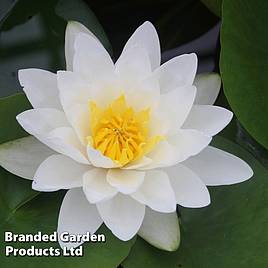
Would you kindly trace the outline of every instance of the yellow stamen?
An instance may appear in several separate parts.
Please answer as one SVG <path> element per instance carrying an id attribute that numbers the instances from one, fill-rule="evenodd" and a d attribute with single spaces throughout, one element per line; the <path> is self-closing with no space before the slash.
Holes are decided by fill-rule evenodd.
<path id="1" fill-rule="evenodd" d="M 146 109 L 141 111 L 135 112 L 133 108 L 127 106 L 127 105 L 124 95 L 122 95 L 116 99 L 105 109 L 99 108 L 95 102 L 90 101 L 89 105 L 90 113 L 90 122 L 91 136 L 87 136 L 88 143 L 103 154 L 122 166 L 140 158 L 151 151 L 155 146 L 164 137 L 158 136 L 149 137 L 149 133 L 148 126 L 150 118 L 150 109 Z"/>

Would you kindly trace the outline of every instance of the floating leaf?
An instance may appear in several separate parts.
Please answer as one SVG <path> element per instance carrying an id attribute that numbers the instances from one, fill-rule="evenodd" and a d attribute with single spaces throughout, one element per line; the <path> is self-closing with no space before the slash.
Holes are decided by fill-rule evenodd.
<path id="1" fill-rule="evenodd" d="M 267 121 L 268 107 L 267 103 L 268 97 L 267 85 L 268 67 L 268 38 L 267 34 L 268 16 L 268 2 L 264 1 L 236 0 L 238 1 L 228 0 L 224 0 L 223 5 L 221 40 L 222 47 L 220 64 L 221 72 L 225 94 L 232 109 L 244 127 L 259 143 L 268 148 L 268 126 Z"/>

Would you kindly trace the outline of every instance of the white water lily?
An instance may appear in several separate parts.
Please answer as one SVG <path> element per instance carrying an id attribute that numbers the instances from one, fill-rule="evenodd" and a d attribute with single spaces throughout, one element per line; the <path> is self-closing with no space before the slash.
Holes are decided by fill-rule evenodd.
<path id="1" fill-rule="evenodd" d="M 231 121 L 232 113 L 224 108 L 213 106 L 220 88 L 220 77 L 216 74 L 196 75 L 197 65 L 197 58 L 195 54 L 187 54 L 176 57 L 160 66 L 160 47 L 157 32 L 151 23 L 146 22 L 137 29 L 127 42 L 120 57 L 115 64 L 98 39 L 82 25 L 76 22 L 69 22 L 66 31 L 65 51 L 67 67 L 67 71 L 58 71 L 57 74 L 38 69 L 19 70 L 19 80 L 33 108 L 18 115 L 17 119 L 20 124 L 31 136 L 4 144 L 0 147 L 0 164 L 11 172 L 24 178 L 33 179 L 32 188 L 39 191 L 56 191 L 60 189 L 68 189 L 60 210 L 58 222 L 58 233 L 65 231 L 73 234 L 94 233 L 103 223 L 121 240 L 129 240 L 137 233 L 154 246 L 167 250 L 174 250 L 178 247 L 180 239 L 176 205 L 194 208 L 208 206 L 211 200 L 206 185 L 225 185 L 242 182 L 250 178 L 253 174 L 251 169 L 242 159 L 209 145 L 213 136 L 223 129 Z M 78 246 L 80 243 L 64 243 L 60 241 L 61 246 Z"/>

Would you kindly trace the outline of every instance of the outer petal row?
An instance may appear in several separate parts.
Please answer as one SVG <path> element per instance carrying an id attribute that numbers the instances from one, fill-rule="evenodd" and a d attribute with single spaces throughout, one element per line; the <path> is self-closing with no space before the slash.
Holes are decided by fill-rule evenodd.
<path id="1" fill-rule="evenodd" d="M 64 155 L 52 155 L 52 151 L 40 143 L 32 137 L 28 137 L 1 145 L 0 150 L 0 156 L 1 166 L 20 176 L 26 177 L 31 179 L 37 168 L 36 177 L 40 186 L 43 185 L 50 190 L 54 189 L 68 188 L 82 185 L 82 175 L 89 170 L 89 166 L 79 164 Z M 253 175 L 252 169 L 244 161 L 233 155 L 216 148 L 209 146 L 199 154 L 186 160 L 182 164 L 190 169 L 202 179 L 206 185 L 222 185 L 238 183 L 248 179 Z M 141 185 L 140 189 L 141 193 L 149 192 L 157 193 L 157 187 L 161 188 L 161 180 L 168 180 L 164 172 L 156 171 L 147 172 L 143 185 L 141 179 L 144 173 L 135 171 L 121 170 L 120 178 L 116 176 L 113 169 L 109 174 L 113 174 L 113 180 L 112 184 L 116 185 L 117 191 L 128 189 L 127 185 L 132 185 L 133 192 Z M 179 165 L 167 169 L 172 185 L 176 177 L 181 174 L 181 178 L 177 179 L 175 183 L 179 183 L 182 178 L 187 178 L 188 182 L 193 181 L 193 184 L 198 185 L 197 177 L 191 172 L 184 167 Z M 64 187 L 60 182 L 67 177 L 70 175 L 75 178 L 81 177 L 73 186 L 70 178 L 71 186 L 65 186 L 69 183 L 67 179 Z M 132 172 L 133 177 L 133 181 L 124 181 L 122 176 Z M 106 178 L 107 174 L 102 172 L 100 177 Z M 94 173 L 90 177 L 97 177 Z M 183 205 L 183 203 L 177 200 L 178 203 Z M 175 194 L 177 188 L 183 187 L 175 187 Z M 57 169 L 53 168 L 56 164 Z M 75 176 L 71 171 L 78 175 Z M 167 187 L 170 184 L 166 182 Z M 172 192 L 169 197 L 172 198 Z"/>

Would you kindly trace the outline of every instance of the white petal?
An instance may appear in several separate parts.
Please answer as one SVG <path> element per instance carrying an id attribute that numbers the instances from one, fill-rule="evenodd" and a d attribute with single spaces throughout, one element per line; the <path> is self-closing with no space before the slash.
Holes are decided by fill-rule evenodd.
<path id="1" fill-rule="evenodd" d="M 194 84 L 197 88 L 197 92 L 196 96 L 195 101 L 196 104 L 205 105 L 213 105 L 219 93 L 221 86 L 221 80 L 220 76 L 216 73 L 204 73 L 196 76 L 195 81 L 194 79 Z"/>
<path id="2" fill-rule="evenodd" d="M 90 135 L 90 122 L 89 118 L 90 118 L 89 110 L 89 106 L 85 104 L 81 104 L 77 103 L 69 107 L 69 108 L 66 114 L 68 118 L 69 121 L 73 127 L 80 141 L 83 145 L 87 145 L 87 142 L 86 137 Z"/>
<path id="3" fill-rule="evenodd" d="M 73 67 L 74 48 L 74 46 L 75 40 L 79 33 L 84 33 L 89 35 L 97 39 L 94 34 L 85 27 L 85 26 L 78 22 L 74 21 L 69 21 L 66 28 L 65 37 L 65 51 L 66 65 L 66 69 L 72 71 Z"/>
<path id="4" fill-rule="evenodd" d="M 107 169 L 96 168 L 92 168 L 94 169 L 90 170 L 84 174 L 83 179 L 83 189 L 85 194 L 87 198 L 90 203 L 96 203 L 102 201 L 107 200 L 113 197 L 117 192 L 116 188 L 113 187 L 107 182 L 106 177 L 107 173 Z"/>
<path id="5" fill-rule="evenodd" d="M 141 227 L 138 233 L 142 238 L 155 247 L 164 250 L 170 251 L 174 251 L 178 249 L 180 242 L 180 231 L 178 218 L 176 212 L 170 213 L 160 213 L 150 209 L 150 208 L 146 207 L 145 216 Z"/>
<path id="6" fill-rule="evenodd" d="M 150 115 L 149 130 L 149 135 L 152 136 L 160 135 L 164 136 L 168 135 L 170 130 L 174 128 L 174 126 L 172 126 L 172 119 L 170 114 L 168 118 L 168 113 L 167 113 L 162 110 L 158 109 L 159 110 L 153 110 Z"/>
<path id="7" fill-rule="evenodd" d="M 65 113 L 69 122 L 75 129 L 78 134 L 82 136 L 88 135 L 89 131 L 89 103 L 92 99 L 96 103 L 103 108 L 107 106 L 112 100 L 117 98 L 118 96 L 122 94 L 122 89 L 116 81 L 112 81 L 107 85 L 102 85 L 97 83 L 93 83 L 89 81 L 79 73 L 72 72 L 68 71 L 57 71 L 57 80 L 60 93 L 60 99 Z"/>
<path id="8" fill-rule="evenodd" d="M 55 109 L 47 108 L 40 108 L 26 111 L 18 115 L 17 119 L 21 126 L 29 133 L 34 136 L 52 149 L 58 152 L 66 155 L 81 163 L 89 163 L 85 155 L 85 151 L 86 150 L 82 151 L 82 146 L 79 142 L 74 132 L 69 126 L 69 124 L 63 112 Z"/>
<path id="9" fill-rule="evenodd" d="M 62 127 L 69 126 L 68 122 L 63 112 L 56 109 L 46 108 L 39 108 L 37 109 L 33 109 L 25 111 L 19 114 L 16 118 L 21 126 L 29 133 L 33 135 L 37 133 L 40 134 L 48 133 L 54 129 L 57 128 Z"/>
<path id="10" fill-rule="evenodd" d="M 107 181 L 120 192 L 124 194 L 129 194 L 135 192 L 140 186 L 143 182 L 145 174 L 145 172 L 132 170 L 112 169 L 110 169 L 107 174 Z"/>
<path id="11" fill-rule="evenodd" d="M 34 176 L 34 180 L 32 186 L 33 189 L 39 191 L 56 191 L 60 189 L 68 189 L 76 187 L 81 187 L 83 183 L 82 178 L 84 173 L 89 170 L 90 167 L 87 165 L 83 165 L 79 164 L 70 158 L 63 155 L 53 155 L 44 160 L 38 168 Z"/>
<path id="12" fill-rule="evenodd" d="M 151 74 L 151 67 L 150 60 L 148 55 L 148 51 L 143 47 L 137 46 L 133 46 L 122 53 L 122 54 L 117 61 L 115 65 L 116 69 L 116 72 L 118 72 L 121 79 L 125 80 L 127 82 L 131 83 L 140 81 L 144 79 Z"/>
<path id="13" fill-rule="evenodd" d="M 86 153 L 86 147 L 81 144 L 76 135 L 73 129 L 69 127 L 60 127 L 62 128 L 57 128 L 48 133 L 47 139 L 47 144 L 52 148 L 58 152 L 66 155 L 70 157 L 76 161 L 83 164 L 89 164 Z"/>
<path id="14" fill-rule="evenodd" d="M 231 154 L 216 148 L 209 146 L 199 154 L 195 156 L 188 159 L 188 160 L 182 163 L 195 172 L 202 180 L 206 185 L 211 186 L 224 185 L 228 185 L 242 182 L 247 180 L 253 176 L 253 171 L 247 163 L 241 159 Z"/>
<path id="15" fill-rule="evenodd" d="M 191 156 L 195 155 L 199 153 L 211 142 L 212 138 L 206 135 L 205 135 L 201 132 L 194 130 L 185 129 L 181 129 L 175 135 L 168 137 L 168 141 L 170 145 L 174 147 L 175 153 L 175 161 L 173 164 L 181 162 L 185 160 Z"/>
<path id="16" fill-rule="evenodd" d="M 187 207 L 193 208 L 197 208 L 206 206 L 210 204 L 210 196 L 207 188 L 205 185 L 195 173 L 188 168 L 180 164 L 176 165 L 177 166 L 170 167 L 166 170 L 169 176 L 170 181 L 175 194 L 177 203 L 182 206 Z"/>
<path id="17" fill-rule="evenodd" d="M 165 120 L 170 122 L 170 126 L 169 133 L 173 133 L 177 131 L 182 125 L 186 119 L 192 107 L 194 100 L 196 92 L 196 88 L 193 86 L 185 86 L 187 87 L 178 88 L 167 93 L 161 95 L 159 108 L 158 112 Z"/>
<path id="18" fill-rule="evenodd" d="M 104 156 L 100 151 L 95 149 L 90 146 L 88 146 L 87 149 L 88 157 L 92 165 L 96 167 L 105 168 L 114 168 L 120 166 L 113 161 L 113 160 L 108 157 Z"/>
<path id="19" fill-rule="evenodd" d="M 81 188 L 75 188 L 68 191 L 65 196 L 62 203 L 60 210 L 58 221 L 58 228 L 57 230 L 59 237 L 61 233 L 66 232 L 77 235 L 80 234 L 85 234 L 90 231 L 90 234 L 94 234 L 96 232 L 103 222 L 97 210 L 95 205 L 91 205 L 86 199 L 84 194 Z M 70 248 L 79 246 L 83 242 L 64 242 L 59 239 L 59 243 L 62 248 L 65 247 Z"/>
<path id="20" fill-rule="evenodd" d="M 202 132 L 207 135 L 212 136 L 216 135 L 219 132 L 228 125 L 232 118 L 233 114 L 233 113 L 226 109 L 221 107 L 209 105 L 194 105 L 191 110 L 183 126 L 183 128 L 188 129 L 195 129 Z"/>
<path id="21" fill-rule="evenodd" d="M 155 168 L 171 166 L 183 161 L 192 156 L 197 154 L 207 146 L 210 142 L 212 138 L 207 136 L 200 132 L 195 130 L 182 129 L 178 131 L 177 130 L 177 134 L 167 137 L 167 139 L 162 141 L 154 148 L 152 152 L 146 156 L 152 159 L 152 163 L 146 166 L 138 168 L 142 170 L 147 170 Z"/>
<path id="22" fill-rule="evenodd" d="M 158 170 L 147 171 L 143 183 L 137 192 L 133 193 L 131 196 L 138 201 L 148 206 L 154 210 L 161 212 L 174 212 L 176 209 L 176 201 L 174 193 L 169 181 L 168 175 L 165 172 Z"/>
<path id="23" fill-rule="evenodd" d="M 158 106 L 160 98 L 160 90 L 158 81 L 153 77 L 149 77 L 144 80 L 143 80 L 138 83 L 134 83 L 134 81 L 131 85 L 127 85 L 123 86 L 125 90 L 127 104 L 132 107 L 137 111 L 144 109 L 150 108 L 153 109 Z"/>
<path id="24" fill-rule="evenodd" d="M 93 82 L 99 81 L 106 80 L 106 78 L 110 79 L 114 72 L 114 64 L 108 53 L 105 49 L 100 42 L 93 37 L 86 34 L 80 33 L 77 37 L 75 41 L 75 51 L 73 68 L 74 72 L 78 72 L 90 81 Z"/>
<path id="25" fill-rule="evenodd" d="M 57 87 L 57 83 L 56 74 L 44 70 L 38 69 L 23 69 L 18 71 L 18 77 L 21 85 L 27 97 L 34 108 L 53 108 L 62 109 L 59 99 L 59 92 Z"/>
<path id="26" fill-rule="evenodd" d="M 94 96 L 95 91 L 99 91 L 99 88 L 95 89 L 95 87 L 80 74 L 78 73 L 67 71 L 57 71 L 57 81 L 60 93 L 60 99 L 64 110 L 67 115 L 69 109 L 76 105 L 85 105 L 88 110 L 88 104 L 91 98 L 95 100 L 95 94 Z"/>
<path id="27" fill-rule="evenodd" d="M 154 69 L 158 67 L 159 67 L 160 63 L 161 56 L 159 39 L 156 30 L 152 24 L 150 22 L 146 21 L 146 22 L 136 29 L 136 30 L 133 34 L 129 39 L 126 44 L 121 55 L 123 56 L 126 53 L 128 53 L 128 50 L 132 48 L 134 46 L 138 46 L 143 47 L 146 49 L 150 59 L 151 63 L 151 68 Z"/>
<path id="28" fill-rule="evenodd" d="M 138 231 L 142 223 L 144 217 L 145 211 L 145 206 L 136 201 L 130 197 L 126 195 L 121 194 L 117 194 L 114 198 L 104 202 L 97 203 L 97 207 L 100 214 L 103 220 L 106 225 L 112 232 L 116 236 L 120 239 L 124 241 L 130 240 Z"/>
<path id="29" fill-rule="evenodd" d="M 92 92 L 91 84 L 87 81 L 78 73 L 62 71 L 58 71 L 57 74 L 57 80 L 60 93 L 60 98 L 64 111 L 69 122 L 74 129 L 82 144 L 86 145 L 86 136 L 90 135 L 89 112 L 89 103 L 90 99 L 94 99 Z"/>
<path id="30" fill-rule="evenodd" d="M 196 74 L 197 66 L 197 58 L 196 54 L 192 53 L 193 54 L 186 54 L 179 56 L 173 58 L 159 67 L 159 68 L 155 70 L 154 74 L 159 80 L 161 91 L 163 93 L 165 93 L 176 88 L 181 87 L 192 85 Z"/>
<path id="31" fill-rule="evenodd" d="M 60 94 L 60 99 L 65 112 L 68 111 L 68 108 L 76 103 L 83 104 L 87 104 L 88 106 L 88 102 L 91 97 L 91 90 L 90 83 L 86 80 L 78 73 L 76 73 L 68 71 L 58 71 L 57 74 L 57 81 Z"/>
<path id="32" fill-rule="evenodd" d="M 176 152 L 174 146 L 172 146 L 165 140 L 159 142 L 152 152 L 147 155 L 152 161 L 150 164 L 139 168 L 137 169 L 146 170 L 162 167 L 174 165 L 174 164 L 176 161 Z"/>
<path id="33" fill-rule="evenodd" d="M 33 179 L 35 173 L 39 165 L 48 157 L 55 153 L 35 138 L 31 136 L 27 137 L 8 142 L 0 145 L 0 162 L 1 166 L 10 172 L 16 175 L 26 179 Z"/>
<path id="34" fill-rule="evenodd" d="M 152 163 L 152 159 L 151 159 L 147 157 L 142 157 L 141 159 L 131 162 L 123 167 L 121 168 L 124 169 L 128 169 L 126 170 L 131 169 L 129 170 L 134 169 L 138 169 L 148 165 Z"/>

